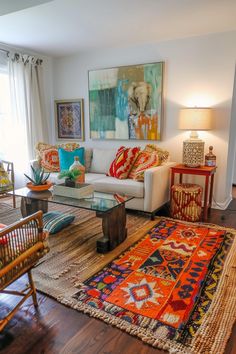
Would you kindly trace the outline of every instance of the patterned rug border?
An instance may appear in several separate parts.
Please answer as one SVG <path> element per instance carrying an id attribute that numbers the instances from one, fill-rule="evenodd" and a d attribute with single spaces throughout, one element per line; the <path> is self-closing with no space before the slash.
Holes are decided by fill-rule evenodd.
<path id="1" fill-rule="evenodd" d="M 114 326 L 130 334 L 139 338 L 144 342 L 156 348 L 168 351 L 169 353 L 190 354 L 210 353 L 213 354 L 223 354 L 228 340 L 231 335 L 236 316 L 236 294 L 231 290 L 236 288 L 236 229 L 224 227 L 214 224 L 187 222 L 166 217 L 159 217 L 155 220 L 156 224 L 162 220 L 176 222 L 180 224 L 208 227 L 219 230 L 224 230 L 233 234 L 234 239 L 227 256 L 225 262 L 218 286 L 212 302 L 209 309 L 190 346 L 186 346 L 173 340 L 165 339 L 165 334 L 160 332 L 154 335 L 153 333 L 145 328 L 141 328 L 116 317 L 106 313 L 80 301 L 72 298 L 69 300 L 60 295 L 57 299 L 60 303 L 94 317 Z M 140 236 L 140 239 L 131 246 L 122 251 L 122 255 L 139 243 L 144 236 Z M 65 347 L 63 353 L 67 353 Z M 99 271 L 96 270 L 95 274 Z"/>

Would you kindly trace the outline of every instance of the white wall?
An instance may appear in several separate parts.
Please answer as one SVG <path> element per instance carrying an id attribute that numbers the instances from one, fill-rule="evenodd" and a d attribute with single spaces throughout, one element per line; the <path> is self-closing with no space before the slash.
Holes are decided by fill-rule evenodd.
<path id="1" fill-rule="evenodd" d="M 214 198 L 221 207 L 225 207 L 230 200 L 230 190 L 226 188 L 228 145 L 232 97 L 236 51 L 236 32 L 223 33 L 175 40 L 137 46 L 118 48 L 113 48 L 54 59 L 53 65 L 54 89 L 54 99 L 61 99 L 84 98 L 85 102 L 85 145 L 101 147 L 117 147 L 124 143 L 120 141 L 92 141 L 89 137 L 88 81 L 88 70 L 133 64 L 165 61 L 165 83 L 164 87 L 165 95 L 164 105 L 165 109 L 165 114 L 163 125 L 162 141 L 157 144 L 169 150 L 173 161 L 181 162 L 182 156 L 182 142 L 190 133 L 178 131 L 177 126 L 179 108 L 185 106 L 206 106 L 215 108 L 215 118 L 214 131 L 199 133 L 206 143 L 206 151 L 209 145 L 213 145 L 217 160 L 218 167 L 215 181 Z M 125 141 L 128 146 L 138 145 L 144 146 L 146 142 Z"/>
<path id="2" fill-rule="evenodd" d="M 236 182 L 236 141 L 235 137 L 236 133 L 236 66 L 235 69 L 235 76 L 233 94 L 232 100 L 231 119 L 230 129 L 229 138 L 228 162 L 228 173 L 227 186 L 228 188 L 232 188 L 232 182 L 235 186 Z"/>

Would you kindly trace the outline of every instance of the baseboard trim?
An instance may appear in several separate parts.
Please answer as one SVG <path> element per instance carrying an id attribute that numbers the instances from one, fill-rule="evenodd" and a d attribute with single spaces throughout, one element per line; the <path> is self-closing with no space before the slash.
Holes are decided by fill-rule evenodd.
<path id="1" fill-rule="evenodd" d="M 225 201 L 221 203 L 222 202 L 217 203 L 213 201 L 212 204 L 212 208 L 216 209 L 223 210 L 227 209 L 228 205 L 229 205 L 233 198 L 230 195 Z"/>

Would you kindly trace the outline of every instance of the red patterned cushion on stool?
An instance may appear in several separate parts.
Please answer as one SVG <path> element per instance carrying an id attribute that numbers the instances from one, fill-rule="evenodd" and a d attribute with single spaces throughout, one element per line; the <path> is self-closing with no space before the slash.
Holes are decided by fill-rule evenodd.
<path id="1" fill-rule="evenodd" d="M 125 179 L 127 178 L 132 167 L 137 157 L 140 150 L 140 148 L 139 147 L 129 148 L 123 146 L 118 149 L 118 150 L 116 154 L 116 158 L 113 161 L 109 169 L 108 175 L 120 179 Z"/>
<path id="2" fill-rule="evenodd" d="M 178 184 L 172 186 L 171 191 L 171 215 L 172 217 L 180 220 L 191 221 L 191 222 L 200 220 L 201 216 L 202 188 L 200 185 L 192 184 Z"/>

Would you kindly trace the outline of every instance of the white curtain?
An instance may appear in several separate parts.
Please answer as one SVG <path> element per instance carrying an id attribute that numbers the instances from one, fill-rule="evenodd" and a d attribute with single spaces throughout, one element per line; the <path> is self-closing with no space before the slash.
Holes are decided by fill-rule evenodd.
<path id="1" fill-rule="evenodd" d="M 29 173 L 29 161 L 35 157 L 34 150 L 35 146 L 38 141 L 48 141 L 48 131 L 47 122 L 45 121 L 43 89 L 42 80 L 42 60 L 36 58 L 31 56 L 19 54 L 10 54 L 8 59 L 9 69 L 11 113 L 8 123 L 7 143 L 6 158 L 14 163 L 16 179 L 16 187 L 20 187 L 25 185 L 24 173 Z"/>
<path id="2" fill-rule="evenodd" d="M 8 59 L 7 52 L 3 51 L 0 51 L 0 160 L 6 158 L 7 145 L 8 137 L 8 123 L 10 119 L 10 97 L 9 84 L 9 80 L 8 71 L 9 73 L 8 64 Z"/>

